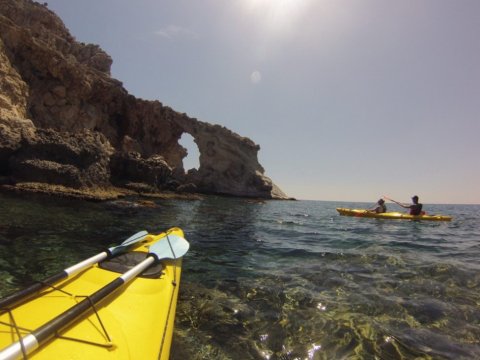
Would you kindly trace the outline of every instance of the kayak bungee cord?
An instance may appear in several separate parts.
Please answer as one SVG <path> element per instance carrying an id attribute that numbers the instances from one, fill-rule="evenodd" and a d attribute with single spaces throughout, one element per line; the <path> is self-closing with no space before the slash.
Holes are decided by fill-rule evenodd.
<path id="1" fill-rule="evenodd" d="M 40 280 L 25 289 L 18 291 L 0 300 L 0 313 L 8 313 L 10 318 L 11 324 L 0 322 L 3 325 L 14 328 L 19 339 L 22 338 L 19 330 L 30 331 L 27 329 L 22 329 L 18 327 L 11 310 L 24 301 L 28 300 L 31 295 L 47 288 L 51 288 L 72 297 L 83 297 L 88 299 L 89 295 L 75 295 L 53 285 L 57 282 L 69 277 L 104 259 L 116 256 L 128 250 L 128 248 L 144 239 L 148 233 L 144 230 L 133 235 L 117 246 L 110 248 L 103 252 L 74 265 L 44 280 Z M 96 309 L 92 304 L 92 308 L 107 339 L 111 343 L 110 337 Z M 56 334 L 58 338 L 61 338 L 88 343 L 94 345 L 105 347 L 111 347 L 111 344 L 104 344 L 96 343 L 86 340 L 71 338 L 67 338 Z M 24 359 L 26 359 L 25 347 L 23 341 L 19 341 Z"/>
<path id="2" fill-rule="evenodd" d="M 62 336 L 57 333 L 54 336 L 57 338 L 85 343 L 96 346 L 104 347 L 105 348 L 109 348 L 113 346 L 112 341 L 104 324 L 94 304 L 89 295 L 78 295 L 71 293 L 59 288 L 52 285 L 47 285 L 54 290 L 62 293 L 66 295 L 67 297 L 75 299 L 80 298 L 84 298 L 88 300 L 102 330 L 104 335 L 108 342 L 104 344 L 78 338 Z M 23 339 L 22 338 L 20 330 L 24 332 L 31 332 L 31 329 L 22 328 L 18 326 L 13 315 L 12 310 L 8 308 L 1 309 L 8 313 L 10 318 L 10 324 L 4 322 L 0 322 L 0 324 L 13 328 L 14 328 L 17 335 L 19 339 Z M 25 347 L 22 340 L 19 341 L 21 346 L 24 359 L 28 359 L 25 352 L 24 353 Z"/>
<path id="3" fill-rule="evenodd" d="M 170 249 L 173 255 L 173 258 L 176 259 L 174 250 L 172 246 L 167 231 L 166 236 L 166 238 L 168 242 Z M 172 285 L 176 286 L 176 262 L 174 262 L 174 281 L 173 279 L 174 284 Z"/>
<path id="4" fill-rule="evenodd" d="M 109 347 L 113 346 L 113 344 L 111 338 L 108 333 L 101 319 L 95 306 L 95 304 L 92 300 L 90 296 L 85 296 L 85 297 L 89 302 L 91 307 L 94 312 L 99 323 L 104 333 L 104 334 L 108 341 L 108 344 L 103 345 L 88 341 L 87 340 L 88 343 L 100 346 Z M 71 338 L 69 339 L 71 340 L 75 340 L 77 339 Z M 79 339 L 79 341 L 86 342 L 80 339 Z M 79 296 L 82 297 L 84 296 Z"/>
<path id="5" fill-rule="evenodd" d="M 100 302 L 123 286 L 131 281 L 152 265 L 159 262 L 163 259 L 171 259 L 176 260 L 186 254 L 189 248 L 189 243 L 181 236 L 175 235 L 168 241 L 158 241 L 149 247 L 147 258 L 120 276 L 111 281 L 88 297 L 36 329 L 30 332 L 20 339 L 4 349 L 0 351 L 0 359 L 3 360 L 17 359 L 37 349 L 60 331 L 73 323 L 90 309 L 92 304 L 96 304 Z"/>
<path id="6" fill-rule="evenodd" d="M 163 351 L 163 348 L 165 340 L 166 332 L 168 325 L 170 315 L 170 311 L 173 304 L 173 302 L 175 291 L 173 291 L 171 296 L 170 299 L 169 308 L 167 313 L 167 317 L 165 323 L 163 333 L 159 354 L 161 355 Z M 176 285 L 176 282 L 172 282 L 172 285 L 175 289 Z"/>
<path id="7" fill-rule="evenodd" d="M 103 252 L 98 254 L 67 268 L 60 272 L 42 281 L 39 281 L 26 288 L 16 292 L 0 300 L 0 308 L 13 307 L 18 305 L 29 298 L 32 295 L 60 281 L 76 274 L 96 263 L 107 258 L 115 256 L 128 250 L 133 245 L 143 240 L 148 235 L 147 231 L 143 230 L 133 235 L 117 246 L 109 248 Z"/>
<path id="8" fill-rule="evenodd" d="M 163 352 L 163 348 L 169 320 L 170 315 L 174 297 L 175 297 L 175 289 L 173 290 L 171 295 L 167 315 L 167 316 L 164 327 L 162 339 L 160 347 L 159 358 Z M 176 276 L 177 260 L 175 260 L 173 266 L 173 275 L 174 277 L 172 281 L 172 286 L 176 289 L 177 281 Z M 173 250 L 174 251 L 171 245 L 169 237 L 167 232 L 166 238 L 171 248 L 173 254 Z"/>
<path id="9" fill-rule="evenodd" d="M 2 322 L 1 323 L 8 326 L 13 327 L 19 339 L 21 339 L 20 327 L 18 327 L 12 312 L 10 309 L 1 309 L 4 311 L 8 313 L 9 314 L 10 322 L 13 324 L 9 324 Z M 21 345 L 21 349 L 23 356 L 24 359 L 27 359 L 27 356 L 25 348 L 22 341 Z"/>

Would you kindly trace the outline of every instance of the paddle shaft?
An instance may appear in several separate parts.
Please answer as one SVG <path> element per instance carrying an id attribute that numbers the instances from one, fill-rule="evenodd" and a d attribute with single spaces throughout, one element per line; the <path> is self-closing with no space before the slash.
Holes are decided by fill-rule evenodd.
<path id="1" fill-rule="evenodd" d="M 104 259 L 108 256 L 108 252 L 105 251 L 81 262 L 68 268 L 63 270 L 63 271 L 49 277 L 41 282 L 35 283 L 28 287 L 10 295 L 0 300 L 0 309 L 1 309 L 17 305 L 23 300 L 23 301 L 27 300 L 29 296 L 46 288 L 90 266 Z"/>
<path id="2" fill-rule="evenodd" d="M 403 207 L 405 207 L 405 206 L 404 204 L 392 199 L 385 196 L 384 197 L 384 198 L 397 204 Z"/>
<path id="3" fill-rule="evenodd" d="M 14 343 L 0 352 L 0 360 L 8 360 L 19 359 L 23 357 L 24 353 L 28 354 L 39 347 L 58 332 L 71 323 L 109 295 L 133 279 L 158 260 L 158 256 L 154 253 L 150 253 L 146 259 L 93 294 L 35 330 L 18 341 Z"/>
<path id="4" fill-rule="evenodd" d="M 0 310 L 2 309 L 11 308 L 18 305 L 22 302 L 27 300 L 32 295 L 46 288 L 50 287 L 54 284 L 75 274 L 105 259 L 110 256 L 123 252 L 130 246 L 144 238 L 147 233 L 145 230 L 134 235 L 125 241 L 120 245 L 109 249 L 80 262 L 50 277 L 12 294 L 0 300 Z"/>

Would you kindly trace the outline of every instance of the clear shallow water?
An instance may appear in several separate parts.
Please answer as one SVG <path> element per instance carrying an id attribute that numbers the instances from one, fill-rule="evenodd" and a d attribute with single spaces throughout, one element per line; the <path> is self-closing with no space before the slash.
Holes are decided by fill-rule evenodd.
<path id="1" fill-rule="evenodd" d="M 171 359 L 473 359 L 480 358 L 480 206 L 450 205 L 426 205 L 427 212 L 453 215 L 453 222 L 416 222 L 400 220 L 362 219 L 338 216 L 335 207 L 364 207 L 372 204 L 304 201 L 258 203 L 242 199 L 210 197 L 200 201 L 159 201 L 155 209 L 140 207 L 128 202 L 92 203 L 32 196 L 24 197 L 0 194 L 0 295 L 4 295 L 35 280 L 40 279 L 116 243 L 143 229 L 156 233 L 173 226 L 182 227 L 192 247 L 185 258 Z"/>

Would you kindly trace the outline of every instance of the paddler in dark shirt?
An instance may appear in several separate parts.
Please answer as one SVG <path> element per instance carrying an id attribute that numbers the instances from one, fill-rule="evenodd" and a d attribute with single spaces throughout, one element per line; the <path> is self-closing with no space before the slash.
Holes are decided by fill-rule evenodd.
<path id="1" fill-rule="evenodd" d="M 385 203 L 386 202 L 382 199 L 379 199 L 374 208 L 368 210 L 366 210 L 370 212 L 381 213 L 385 213 L 387 210 Z"/>
<path id="2" fill-rule="evenodd" d="M 422 204 L 417 201 L 419 201 L 419 197 L 416 195 L 412 197 L 412 200 L 413 204 L 408 204 L 396 203 L 405 208 L 406 208 L 410 209 L 410 215 L 415 215 L 413 216 L 422 215 L 422 209 L 423 205 Z"/>

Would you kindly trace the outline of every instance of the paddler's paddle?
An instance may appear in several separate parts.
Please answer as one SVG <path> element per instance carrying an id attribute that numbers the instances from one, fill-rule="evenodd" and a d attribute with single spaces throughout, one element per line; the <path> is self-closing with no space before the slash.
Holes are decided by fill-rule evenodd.
<path id="1" fill-rule="evenodd" d="M 12 294 L 0 300 L 0 310 L 17 305 L 20 301 L 25 300 L 31 295 L 60 281 L 80 272 L 94 264 L 107 258 L 117 255 L 126 251 L 131 246 L 141 241 L 148 235 L 148 231 L 140 231 L 127 239 L 121 244 L 117 246 L 109 248 L 103 252 L 74 265 L 40 282 L 35 283 L 28 287 Z"/>
<path id="2" fill-rule="evenodd" d="M 148 254 L 145 260 L 115 279 L 93 294 L 35 330 L 25 336 L 20 340 L 0 351 L 0 360 L 9 360 L 18 359 L 24 357 L 39 347 L 65 327 L 69 325 L 79 317 L 89 310 L 91 310 L 93 305 L 97 304 L 115 291 L 136 277 L 153 264 L 158 262 L 162 259 L 177 259 L 186 254 L 189 248 L 189 243 L 182 237 L 175 235 L 167 235 L 151 246 Z"/>
<path id="3" fill-rule="evenodd" d="M 389 198 L 385 196 L 383 196 L 385 200 L 386 199 L 389 200 L 397 204 L 402 207 L 407 208 L 412 208 L 409 205 L 402 203 L 399 202 Z M 424 211 L 420 211 L 422 212 L 419 214 L 417 215 L 424 215 L 428 214 Z M 411 215 L 411 212 L 410 213 Z"/>
<path id="4" fill-rule="evenodd" d="M 404 207 L 404 204 L 390 198 L 384 195 L 383 198 L 387 200 L 391 201 L 403 207 Z"/>

